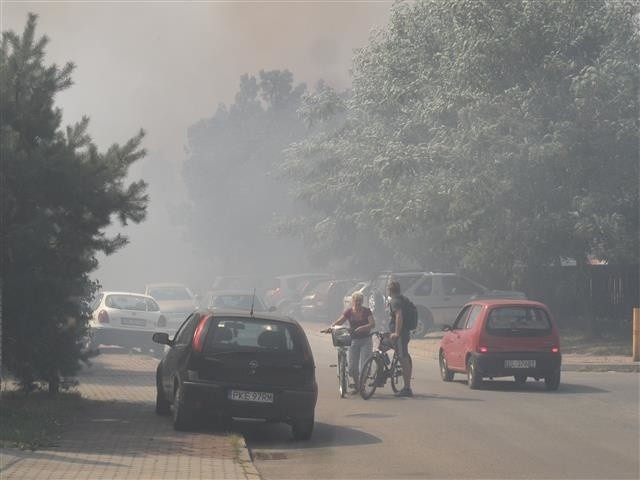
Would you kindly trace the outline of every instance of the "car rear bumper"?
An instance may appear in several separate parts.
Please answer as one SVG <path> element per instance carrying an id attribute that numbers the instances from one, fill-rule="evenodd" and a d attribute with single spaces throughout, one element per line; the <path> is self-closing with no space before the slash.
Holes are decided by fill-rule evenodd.
<path id="1" fill-rule="evenodd" d="M 561 354 L 548 352 L 496 352 L 494 353 L 479 353 L 474 355 L 478 371 L 484 376 L 498 377 L 505 376 L 524 375 L 534 377 L 542 377 L 547 375 L 560 369 L 561 365 Z M 535 361 L 535 367 L 521 367 L 515 368 L 507 365 L 505 361 L 511 361 L 513 360 Z"/>
<path id="2" fill-rule="evenodd" d="M 252 385 L 194 381 L 183 381 L 186 403 L 193 409 L 204 409 L 215 416 L 258 419 L 275 422 L 288 422 L 298 419 L 313 418 L 317 397 L 317 391 L 312 389 L 298 389 Z M 231 389 L 250 391 L 272 392 L 274 397 L 273 403 L 262 403 L 230 400 L 228 396 Z"/>

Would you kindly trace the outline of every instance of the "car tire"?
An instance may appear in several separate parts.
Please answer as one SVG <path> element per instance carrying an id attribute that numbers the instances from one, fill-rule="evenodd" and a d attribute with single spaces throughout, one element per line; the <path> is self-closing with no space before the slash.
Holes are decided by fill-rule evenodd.
<path id="1" fill-rule="evenodd" d="M 515 374 L 517 375 L 514 375 L 515 383 L 519 385 L 523 385 L 526 383 L 527 377 L 526 375 L 519 374 Z"/>
<path id="2" fill-rule="evenodd" d="M 161 373 L 159 367 L 156 372 L 156 404 L 155 411 L 157 415 L 165 416 L 171 414 L 170 406 L 170 402 L 166 399 L 162 388 L 161 381 Z"/>
<path id="3" fill-rule="evenodd" d="M 182 385 L 179 382 L 175 389 L 173 407 L 173 425 L 175 430 L 180 431 L 185 431 L 190 429 L 192 425 L 192 413 L 188 408 L 185 401 L 184 392 Z"/>
<path id="4" fill-rule="evenodd" d="M 295 420 L 292 424 L 292 434 L 294 439 L 300 441 L 305 441 L 310 439 L 313 431 L 314 425 L 314 419 L 313 417 L 310 419 L 299 419 Z"/>
<path id="5" fill-rule="evenodd" d="M 560 379 L 561 375 L 560 368 L 548 375 L 544 378 L 546 390 L 550 391 L 554 391 L 558 390 L 560 383 Z"/>
<path id="6" fill-rule="evenodd" d="M 448 369 L 448 365 L 443 351 L 441 351 L 439 355 L 439 360 L 441 377 L 443 381 L 447 382 L 451 382 L 454 377 L 454 372 Z"/>
<path id="7" fill-rule="evenodd" d="M 470 389 L 478 389 L 482 386 L 483 380 L 482 376 L 478 370 L 477 366 L 477 362 L 474 357 L 470 357 L 467 363 L 467 382 Z"/>

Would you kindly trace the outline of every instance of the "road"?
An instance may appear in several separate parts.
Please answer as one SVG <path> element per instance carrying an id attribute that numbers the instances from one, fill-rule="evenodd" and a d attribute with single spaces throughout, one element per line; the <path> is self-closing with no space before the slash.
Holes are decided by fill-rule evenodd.
<path id="1" fill-rule="evenodd" d="M 441 382 L 436 362 L 427 358 L 414 358 L 414 398 L 394 398 L 389 386 L 378 390 L 372 399 L 365 401 L 358 396 L 338 398 L 335 369 L 328 366 L 336 361 L 330 337 L 318 334 L 319 324 L 306 324 L 316 362 L 319 391 L 314 435 L 309 442 L 292 442 L 289 427 L 282 425 L 236 425 L 244 434 L 258 469 L 264 479 L 297 478 L 369 478 L 640 478 L 639 453 L 639 375 L 632 373 L 602 373 L 564 372 L 559 392 L 546 392 L 543 382 L 528 381 L 524 387 L 516 387 L 512 379 L 488 382 L 486 389 L 471 391 L 460 374 L 452 383 Z"/>

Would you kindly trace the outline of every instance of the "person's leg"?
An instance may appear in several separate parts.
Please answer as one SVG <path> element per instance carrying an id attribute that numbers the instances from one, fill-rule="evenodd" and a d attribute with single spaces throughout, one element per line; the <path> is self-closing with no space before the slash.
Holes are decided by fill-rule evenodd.
<path id="1" fill-rule="evenodd" d="M 372 341 L 371 337 L 362 338 L 362 342 L 360 352 L 359 363 L 359 367 L 358 372 L 362 372 L 363 365 L 372 354 L 373 350 L 372 345 Z"/>
<path id="2" fill-rule="evenodd" d="M 405 387 L 410 390 L 411 388 L 412 364 L 412 360 L 410 355 L 408 351 L 409 335 L 408 333 L 402 340 L 403 345 L 401 363 L 403 370 L 403 375 Z"/>
<path id="3" fill-rule="evenodd" d="M 357 339 L 354 339 L 349 349 L 348 361 L 349 365 L 349 374 L 353 380 L 353 384 L 357 386 L 359 378 L 359 363 L 360 353 L 361 347 Z"/>

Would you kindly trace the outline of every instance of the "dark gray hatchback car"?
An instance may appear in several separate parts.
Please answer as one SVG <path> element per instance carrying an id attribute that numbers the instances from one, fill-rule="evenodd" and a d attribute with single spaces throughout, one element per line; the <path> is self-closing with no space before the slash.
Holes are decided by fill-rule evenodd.
<path id="1" fill-rule="evenodd" d="M 218 419 L 262 419 L 268 422 L 284 422 L 291 425 L 294 439 L 307 440 L 312 434 L 317 393 L 314 361 L 306 335 L 298 323 L 290 318 L 263 313 L 254 315 L 245 311 L 198 310 L 189 316 L 171 340 L 166 333 L 156 333 L 153 337 L 155 342 L 169 346 L 157 368 L 157 391 L 156 412 L 161 415 L 173 414 L 174 429 L 187 430 L 204 417 L 213 416 Z"/>

